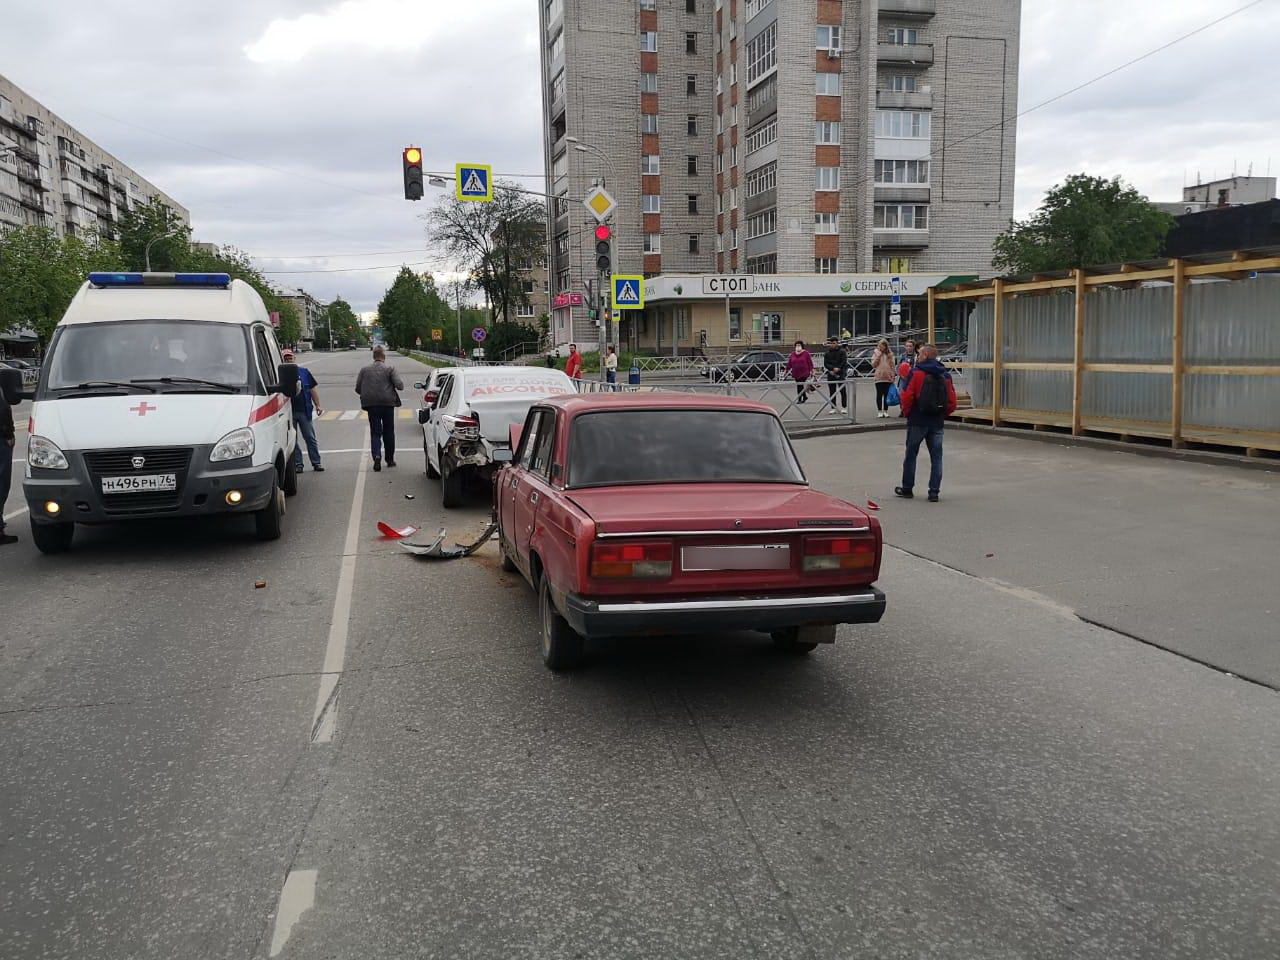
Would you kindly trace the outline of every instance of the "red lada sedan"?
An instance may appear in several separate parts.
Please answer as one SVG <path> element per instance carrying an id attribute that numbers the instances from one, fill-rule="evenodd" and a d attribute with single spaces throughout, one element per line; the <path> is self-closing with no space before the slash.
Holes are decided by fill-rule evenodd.
<path id="1" fill-rule="evenodd" d="M 585 638 L 746 629 L 769 632 L 779 646 L 793 653 L 809 653 L 818 643 L 835 641 L 835 624 L 879 622 L 885 609 L 885 595 L 873 585 L 879 574 L 883 538 L 878 521 L 853 505 L 810 488 L 777 413 L 767 405 L 742 399 L 682 394 L 613 393 L 560 397 L 536 403 L 513 439 L 514 458 L 496 477 L 495 494 L 504 569 L 519 569 L 539 594 L 542 655 L 550 669 L 568 669 L 581 662 Z"/>

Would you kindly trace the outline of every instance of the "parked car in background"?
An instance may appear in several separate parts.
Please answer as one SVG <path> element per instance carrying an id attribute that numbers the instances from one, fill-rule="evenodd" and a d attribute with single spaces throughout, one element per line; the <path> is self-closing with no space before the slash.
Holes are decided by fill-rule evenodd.
<path id="1" fill-rule="evenodd" d="M 0 365 L 20 371 L 23 386 L 34 386 L 38 380 L 40 367 L 38 363 L 22 358 L 0 359 Z"/>
<path id="2" fill-rule="evenodd" d="M 727 379 L 736 381 L 747 380 L 779 380 L 787 357 L 782 352 L 771 350 L 754 350 L 742 354 L 727 363 L 707 366 L 705 374 L 713 382 L 720 382 Z"/>
<path id="3" fill-rule="evenodd" d="M 491 476 L 496 467 L 494 449 L 510 448 L 510 428 L 523 422 L 531 404 L 544 398 L 575 393 L 574 383 L 562 371 L 530 366 L 447 367 L 434 371 L 430 379 L 414 386 L 425 391 L 418 418 L 422 428 L 427 477 L 441 480 L 443 506 L 450 508 L 460 506 L 467 476 Z"/>
<path id="4" fill-rule="evenodd" d="M 879 622 L 885 610 L 885 595 L 876 587 L 883 543 L 878 521 L 856 506 L 810 488 L 779 417 L 770 406 L 746 399 L 692 394 L 601 394 L 537 400 L 513 440 L 515 458 L 499 472 L 494 488 L 503 568 L 520 570 L 538 594 L 542 656 L 550 669 L 573 668 L 584 655 L 584 638 L 692 633 L 707 630 L 769 631 L 780 648 L 800 655 L 835 639 L 835 624 Z"/>

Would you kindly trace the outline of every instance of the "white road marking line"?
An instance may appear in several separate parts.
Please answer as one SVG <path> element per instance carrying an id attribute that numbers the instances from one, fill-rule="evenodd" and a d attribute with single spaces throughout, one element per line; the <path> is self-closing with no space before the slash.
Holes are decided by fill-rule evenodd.
<path id="1" fill-rule="evenodd" d="M 344 664 L 349 631 L 357 556 L 358 538 L 368 461 L 362 457 L 359 465 L 342 558 L 342 563 L 335 598 L 321 679 L 314 711 L 310 737 L 312 743 L 331 743 L 336 728 L 337 690 Z"/>
<path id="2" fill-rule="evenodd" d="M 322 450 L 320 451 L 322 455 L 334 454 L 365 453 L 365 448 L 360 448 L 337 449 L 327 450 Z"/>
<path id="3" fill-rule="evenodd" d="M 291 935 L 293 928 L 303 913 L 314 906 L 317 870 L 292 870 L 287 877 L 282 889 L 277 909 L 274 930 L 270 950 L 270 956 L 275 957 L 280 953 Z"/>
<path id="4" fill-rule="evenodd" d="M 27 507 L 23 507 L 8 514 L 4 515 L 3 519 L 6 523 L 11 520 L 16 518 L 27 512 Z"/>
<path id="5" fill-rule="evenodd" d="M 342 412 L 338 419 L 341 421 L 349 421 L 357 419 L 362 412 L 358 410 L 348 410 Z"/>

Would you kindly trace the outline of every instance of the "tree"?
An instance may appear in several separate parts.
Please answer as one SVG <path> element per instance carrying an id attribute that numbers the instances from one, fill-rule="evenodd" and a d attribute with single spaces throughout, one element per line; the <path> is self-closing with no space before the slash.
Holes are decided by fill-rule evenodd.
<path id="1" fill-rule="evenodd" d="M 1013 221 L 1008 230 L 995 239 L 993 263 L 999 270 L 1016 273 L 1031 273 L 1153 258 L 1158 255 L 1167 232 L 1175 225 L 1172 217 L 1153 206 L 1143 195 L 1117 177 L 1111 180 L 1077 173 L 1049 191 L 1039 209 L 1024 221 Z"/>
<path id="2" fill-rule="evenodd" d="M 494 199 L 491 203 L 468 202 L 451 197 L 439 202 L 427 215 L 429 241 L 443 251 L 451 266 L 470 274 L 492 307 L 494 318 L 512 319 L 513 308 L 529 302 L 522 283 L 527 265 L 543 255 L 545 207 L 512 184 L 500 181 L 495 184 Z"/>
<path id="3" fill-rule="evenodd" d="M 158 272 L 181 272 L 195 269 L 196 252 L 190 246 L 191 228 L 167 205 L 157 197 L 145 204 L 137 206 L 122 217 L 119 233 L 119 243 L 123 258 L 123 270 L 142 271 L 146 269 L 146 246 L 151 243 L 151 270 Z"/>
<path id="4" fill-rule="evenodd" d="M 71 236 L 60 238 L 48 227 L 27 226 L 15 230 L 0 239 L 0 331 L 30 327 L 45 346 L 75 294 L 92 271 L 118 271 L 123 267 L 120 249 L 115 242 L 100 238 Z"/>
<path id="5" fill-rule="evenodd" d="M 302 337 L 301 321 L 296 308 L 292 302 L 281 297 L 252 263 L 248 254 L 232 246 L 223 246 L 215 253 L 192 248 L 183 259 L 184 269 L 200 272 L 226 273 L 234 279 L 240 279 L 254 288 L 261 297 L 268 312 L 278 314 L 280 323 L 276 334 L 282 344 L 295 344 Z M 152 256 L 153 269 L 157 264 L 154 246 Z"/>
<path id="6" fill-rule="evenodd" d="M 331 348 L 344 346 L 354 340 L 360 346 L 368 343 L 367 335 L 348 303 L 339 297 L 327 306 L 321 318 L 318 334 L 322 332 L 327 345 L 328 330 L 332 327 L 333 341 Z"/>
<path id="7" fill-rule="evenodd" d="M 379 323 L 389 344 L 401 349 L 413 347 L 417 339 L 421 338 L 425 344 L 431 340 L 431 328 L 442 325 L 450 312 L 436 291 L 433 279 L 428 275 L 418 276 L 407 267 L 402 267 L 378 306 Z"/>

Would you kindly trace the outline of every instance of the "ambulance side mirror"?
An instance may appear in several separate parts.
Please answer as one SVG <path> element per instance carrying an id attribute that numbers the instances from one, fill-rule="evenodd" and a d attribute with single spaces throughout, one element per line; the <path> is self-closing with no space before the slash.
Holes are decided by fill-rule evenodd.
<path id="1" fill-rule="evenodd" d="M 277 369 L 277 377 L 278 383 L 275 391 L 291 398 L 297 395 L 299 383 L 299 367 L 293 363 L 280 363 Z"/>
<path id="2" fill-rule="evenodd" d="M 33 393 L 29 391 L 24 391 L 21 371 L 7 367 L 0 367 L 0 393 L 3 397 L 4 402 L 11 406 L 16 405 L 24 400 L 33 398 Z"/>

